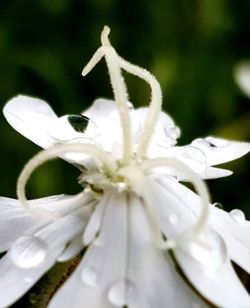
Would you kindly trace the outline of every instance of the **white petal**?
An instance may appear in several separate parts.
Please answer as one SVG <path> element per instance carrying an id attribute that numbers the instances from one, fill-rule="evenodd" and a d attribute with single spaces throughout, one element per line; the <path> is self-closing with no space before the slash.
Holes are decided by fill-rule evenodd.
<path id="1" fill-rule="evenodd" d="M 109 201 L 110 196 L 111 195 L 107 194 L 105 195 L 104 195 L 99 203 L 100 204 L 97 204 L 95 209 L 87 225 L 83 235 L 83 242 L 86 246 L 90 244 L 93 240 L 99 231 L 101 226 L 102 221 L 104 212 Z"/>
<path id="2" fill-rule="evenodd" d="M 211 167 L 207 167 L 201 172 L 199 172 L 199 176 L 203 179 L 214 179 L 218 178 L 225 177 L 232 175 L 233 172 L 230 170 L 219 168 Z"/>
<path id="3" fill-rule="evenodd" d="M 146 308 L 163 307 L 176 307 L 180 308 L 198 307 L 207 307 L 183 280 L 175 270 L 174 264 L 169 256 L 157 248 L 151 237 L 152 232 L 143 204 L 139 201 L 138 197 L 131 196 L 129 207 L 129 229 L 128 234 L 129 236 L 128 278 L 132 286 L 128 288 L 126 305 L 131 308 L 135 308 L 142 307 Z"/>
<path id="4" fill-rule="evenodd" d="M 56 142 L 52 137 L 47 134 L 47 128 L 53 121 L 57 120 L 57 116 L 51 108 L 47 103 L 37 98 L 28 97 L 28 96 L 19 95 L 11 99 L 5 106 L 3 110 L 4 115 L 11 126 L 21 134 L 35 143 L 44 148 L 48 148 L 50 146 Z"/>
<path id="5" fill-rule="evenodd" d="M 187 243 L 187 247 L 183 251 L 181 247 L 174 251 L 178 263 L 189 280 L 200 293 L 212 303 L 219 307 L 250 307 L 250 297 L 235 272 L 227 255 L 225 243 L 221 237 L 214 232 L 216 236 L 214 243 L 212 241 L 204 242 L 205 247 L 194 243 Z"/>
<path id="6" fill-rule="evenodd" d="M 220 233 L 226 242 L 230 258 L 250 274 L 250 221 L 245 220 L 242 212 L 238 211 L 239 214 L 241 214 L 241 220 L 234 216 L 224 211 L 217 208 L 215 208 L 211 211 L 210 222 L 212 226 L 219 233 Z"/>
<path id="7" fill-rule="evenodd" d="M 51 223 L 51 219 L 47 219 L 43 216 L 36 215 L 28 212 L 23 209 L 20 205 L 18 200 L 8 198 L 0 197 L 0 251 L 6 251 L 11 245 L 20 235 L 24 234 L 32 234 L 47 225 Z M 62 216 L 67 214 L 76 209 L 89 204 L 92 199 L 90 195 L 85 193 L 81 193 L 75 196 L 68 196 L 62 195 L 47 197 L 29 201 L 30 208 L 38 209 L 47 212 L 58 214 Z"/>
<path id="8" fill-rule="evenodd" d="M 76 270 L 63 286 L 56 293 L 49 305 L 50 308 L 55 307 L 67 308 L 72 307 L 111 308 L 114 306 L 108 301 L 108 288 L 119 279 L 124 271 L 125 262 L 126 236 L 126 202 L 124 194 L 108 192 L 107 194 L 110 201 L 105 210 L 102 223 L 100 238 L 91 245 L 87 251 L 85 256 Z"/>
<path id="9" fill-rule="evenodd" d="M 58 262 L 64 262 L 69 260 L 76 256 L 79 253 L 83 250 L 84 246 L 83 242 L 82 241 L 82 234 L 80 234 L 74 238 L 68 245 L 62 253 L 57 259 Z"/>
<path id="10" fill-rule="evenodd" d="M 202 150 L 206 156 L 208 165 L 211 166 L 227 162 L 238 158 L 246 154 L 250 151 L 250 143 L 244 142 L 230 141 L 225 139 L 212 137 L 207 137 L 204 139 L 200 138 L 195 140 L 190 144 Z"/>
<path id="11" fill-rule="evenodd" d="M 163 112 L 161 112 L 159 116 L 156 124 L 154 128 L 154 132 L 151 139 L 149 147 L 149 152 L 148 150 L 150 156 L 156 156 L 160 154 L 155 152 L 156 150 L 161 151 L 161 148 L 166 149 L 175 144 L 177 139 L 180 137 L 180 132 L 179 128 L 175 126 L 174 122 L 170 116 Z M 132 114 L 132 120 L 134 136 L 135 143 L 139 143 L 140 141 L 142 131 L 148 112 L 149 108 L 137 108 Z"/>
<path id="12" fill-rule="evenodd" d="M 181 192 L 177 189 L 183 185 L 178 183 L 175 179 L 172 179 L 167 177 L 154 179 L 148 178 L 144 185 L 144 190 L 148 197 L 149 202 L 155 207 L 162 232 L 169 238 L 173 238 L 187 231 L 197 220 L 197 216 L 201 208 L 201 205 L 198 200 L 196 211 L 194 212 L 187 207 L 186 203 L 189 199 L 189 190 L 186 192 Z"/>
<path id="13" fill-rule="evenodd" d="M 246 96 L 250 97 L 250 65 L 249 61 L 243 61 L 238 64 L 237 64 L 235 68 L 234 73 L 235 80 L 237 84 L 242 91 Z"/>
<path id="14" fill-rule="evenodd" d="M 84 208 L 80 213 L 73 214 L 57 220 L 52 224 L 51 224 L 33 235 L 46 242 L 48 249 L 45 259 L 41 263 L 34 267 L 26 268 L 14 265 L 18 263 L 18 259 L 13 261 L 9 252 L 0 261 L 0 286 L 1 292 L 0 303 L 0 307 L 6 307 L 13 303 L 18 299 L 46 272 L 55 262 L 57 258 L 62 252 L 67 242 L 76 236 L 84 227 L 84 220 L 87 213 Z M 24 251 L 26 251 L 24 246 Z"/>
<path id="15" fill-rule="evenodd" d="M 82 112 L 82 114 L 90 118 L 91 119 L 95 122 L 95 120 L 99 120 L 99 118 L 108 118 L 113 112 L 117 112 L 117 108 L 116 103 L 112 100 L 104 99 L 100 98 L 100 99 L 95 100 L 91 107 L 88 109 Z"/>

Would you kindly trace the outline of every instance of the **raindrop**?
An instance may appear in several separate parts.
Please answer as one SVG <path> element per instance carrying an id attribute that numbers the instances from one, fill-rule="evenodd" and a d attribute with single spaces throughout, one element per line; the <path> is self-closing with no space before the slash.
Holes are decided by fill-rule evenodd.
<path id="1" fill-rule="evenodd" d="M 223 239 L 219 234 L 214 231 L 210 230 L 201 236 L 199 241 L 194 242 L 194 241 L 188 243 L 186 247 L 189 253 L 194 258 L 206 268 L 210 270 L 214 270 L 219 269 L 221 265 L 225 263 L 227 254 L 227 250 L 226 245 Z"/>
<path id="2" fill-rule="evenodd" d="M 14 243 L 10 251 L 10 255 L 12 260 L 15 264 L 17 266 L 21 268 L 31 268 L 39 265 L 43 262 L 47 255 L 48 248 L 46 242 L 40 238 L 36 236 L 22 236 Z"/>
<path id="3" fill-rule="evenodd" d="M 89 122 L 89 118 L 83 115 L 69 115 L 67 119 L 70 124 L 76 132 L 84 133 L 87 127 Z"/>
<path id="4" fill-rule="evenodd" d="M 242 211 L 238 209 L 233 209 L 235 210 L 230 211 L 230 215 L 237 223 L 244 224 L 245 220 L 245 215 Z"/>
<path id="5" fill-rule="evenodd" d="M 191 159 L 203 165 L 206 165 L 206 157 L 202 150 L 201 150 L 198 148 L 191 146 L 185 146 L 182 151 L 182 155 L 184 158 Z"/>
<path id="6" fill-rule="evenodd" d="M 170 223 L 174 225 L 178 223 L 179 219 L 179 217 L 175 214 L 170 214 L 168 218 Z"/>
<path id="7" fill-rule="evenodd" d="M 98 275 L 95 269 L 94 269 L 90 267 L 84 267 L 81 274 L 82 281 L 89 287 L 94 287 L 96 285 L 97 281 Z"/>
<path id="8" fill-rule="evenodd" d="M 128 299 L 132 299 L 130 298 L 133 297 L 134 293 L 134 286 L 132 282 L 130 280 L 126 279 L 123 279 L 113 284 L 110 288 L 108 294 L 108 298 L 111 303 L 117 307 L 119 307 L 124 306 L 128 304 Z"/>
<path id="9" fill-rule="evenodd" d="M 220 203 L 216 202 L 212 204 L 214 205 L 213 206 L 219 209 L 223 209 L 223 205 Z"/>
<path id="10" fill-rule="evenodd" d="M 177 127 L 173 125 L 169 125 L 171 126 L 166 126 L 165 125 L 164 130 L 166 134 L 166 135 L 172 139 L 176 140 L 177 139 L 180 137 L 180 129 Z"/>

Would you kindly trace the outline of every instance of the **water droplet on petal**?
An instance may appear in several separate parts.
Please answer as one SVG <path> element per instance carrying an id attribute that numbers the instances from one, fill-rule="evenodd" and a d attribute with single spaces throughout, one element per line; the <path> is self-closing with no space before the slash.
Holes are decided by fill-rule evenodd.
<path id="1" fill-rule="evenodd" d="M 214 205 L 213 206 L 219 209 L 223 209 L 223 205 L 220 203 L 216 202 L 212 204 Z"/>
<path id="2" fill-rule="evenodd" d="M 198 148 L 191 146 L 187 146 L 183 148 L 182 152 L 182 156 L 185 158 L 191 159 L 203 165 L 206 165 L 206 157 L 202 150 L 201 150 Z"/>
<path id="3" fill-rule="evenodd" d="M 227 254 L 227 250 L 226 245 L 223 239 L 219 234 L 214 231 L 210 230 L 205 233 L 201 238 L 200 242 L 196 241 L 190 242 L 187 244 L 187 249 L 190 254 L 200 263 L 206 268 L 210 270 L 215 270 L 219 268 L 226 260 Z"/>
<path id="4" fill-rule="evenodd" d="M 84 267 L 81 274 L 82 281 L 89 287 L 94 287 L 96 285 L 97 281 L 98 275 L 95 269 L 94 269 L 90 267 Z"/>
<path id="5" fill-rule="evenodd" d="M 108 292 L 108 298 L 111 303 L 117 307 L 126 306 L 124 305 L 128 304 L 128 299 L 134 296 L 134 291 L 135 291 L 133 283 L 129 280 L 127 279 L 123 279 L 113 284 L 110 288 Z"/>
<path id="6" fill-rule="evenodd" d="M 173 225 L 178 223 L 179 219 L 179 217 L 175 214 L 170 214 L 168 218 L 170 223 L 173 224 Z"/>
<path id="7" fill-rule="evenodd" d="M 40 238 L 36 236 L 22 236 L 14 243 L 10 251 L 10 255 L 12 260 L 15 264 L 17 266 L 21 268 L 31 268 L 39 265 L 43 262 L 47 255 L 48 248 L 46 242 Z"/>
<path id="8" fill-rule="evenodd" d="M 245 220 L 245 215 L 242 211 L 238 209 L 233 209 L 235 210 L 230 211 L 230 215 L 233 219 L 234 220 L 239 223 L 242 224 L 244 224 Z"/>
<path id="9" fill-rule="evenodd" d="M 171 126 L 166 126 L 165 125 L 164 130 L 166 134 L 166 135 L 172 139 L 176 140 L 177 139 L 180 137 L 180 129 L 177 127 L 173 125 L 169 125 Z"/>
<path id="10" fill-rule="evenodd" d="M 83 115 L 69 115 L 67 118 L 68 121 L 72 127 L 76 132 L 79 132 L 84 133 L 87 127 L 89 122 L 89 118 Z"/>

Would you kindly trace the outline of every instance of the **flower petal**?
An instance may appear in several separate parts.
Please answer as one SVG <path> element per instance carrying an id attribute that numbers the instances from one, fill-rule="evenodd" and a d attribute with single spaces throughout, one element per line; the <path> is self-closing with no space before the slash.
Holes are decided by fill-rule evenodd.
<path id="1" fill-rule="evenodd" d="M 239 216 L 231 214 L 217 208 L 215 208 L 211 211 L 210 222 L 211 226 L 223 237 L 226 242 L 230 258 L 250 274 L 250 221 L 245 220 L 243 212 L 239 210 L 233 211 Z"/>
<path id="2" fill-rule="evenodd" d="M 84 221 L 89 214 L 87 209 L 81 209 L 81 212 L 78 212 L 57 220 L 53 223 L 38 232 L 34 234 L 34 242 L 36 238 L 47 244 L 46 253 L 43 259 L 40 259 L 40 263 L 35 266 L 28 268 L 27 264 L 30 260 L 34 261 L 33 259 L 39 256 L 39 251 L 30 250 L 33 254 L 33 255 L 29 253 L 29 247 L 25 248 L 27 242 L 24 241 L 23 250 L 27 260 L 25 260 L 23 256 L 22 262 L 26 261 L 25 266 L 27 267 L 22 267 L 19 260 L 23 255 L 16 255 L 16 258 L 13 258 L 14 253 L 7 253 L 0 261 L 0 277 L 1 275 L 0 284 L 1 292 L 0 303 L 0 307 L 5 307 L 10 305 L 18 299 L 34 285 L 39 278 L 55 263 L 57 258 L 62 252 L 67 242 L 76 236 L 84 227 Z M 67 232 L 64 232 L 66 228 Z M 28 252 L 29 256 L 26 256 Z"/>
<path id="3" fill-rule="evenodd" d="M 112 308 L 113 306 L 108 299 L 108 288 L 121 277 L 124 270 L 125 263 L 126 249 L 126 205 L 125 194 L 120 194 L 111 191 L 106 193 L 106 197 L 110 200 L 105 210 L 102 222 L 102 226 L 98 240 L 94 241 L 87 251 L 85 256 L 76 270 L 63 286 L 57 292 L 50 303 L 48 307 L 80 307 L 103 308 Z"/>
<path id="4" fill-rule="evenodd" d="M 40 99 L 22 95 L 18 95 L 10 100 L 5 106 L 3 110 L 4 115 L 11 126 L 17 131 L 24 136 L 43 148 L 47 148 L 55 143 L 55 139 L 48 135 L 47 131 L 47 127 L 51 125 L 53 121 L 57 120 L 57 116 L 48 104 Z"/>
<path id="5" fill-rule="evenodd" d="M 17 238 L 23 234 L 32 234 L 51 223 L 51 220 L 43 216 L 36 215 L 26 211 L 21 207 L 18 200 L 1 197 L 0 202 L 1 215 L 0 216 L 0 251 L 6 251 Z M 92 201 L 92 197 L 86 193 L 81 193 L 75 196 L 70 196 L 60 195 L 37 199 L 29 201 L 30 208 L 37 209 L 39 210 L 56 214 L 63 216 L 68 214 L 72 211 L 83 206 L 87 206 Z"/>
<path id="6" fill-rule="evenodd" d="M 215 243 L 215 247 L 211 246 L 203 248 L 204 247 L 197 247 L 200 245 L 193 246 L 191 250 L 186 251 L 179 248 L 174 251 L 178 263 L 189 280 L 202 295 L 218 307 L 250 307 L 250 297 L 246 290 L 237 276 L 226 253 L 223 239 L 218 236 L 219 242 Z M 224 246 L 224 248 L 220 246 Z"/>
<path id="7" fill-rule="evenodd" d="M 250 143 L 244 142 L 230 141 L 225 139 L 212 137 L 207 137 L 204 139 L 200 138 L 195 140 L 190 144 L 202 150 L 206 156 L 208 165 L 211 166 L 224 163 L 230 161 L 234 160 L 246 154 L 250 151 Z"/>
<path id="8" fill-rule="evenodd" d="M 233 172 L 230 170 L 220 168 L 210 167 L 206 167 L 203 171 L 198 173 L 201 178 L 204 179 L 214 179 L 218 178 L 225 177 L 232 175 Z"/>
<path id="9" fill-rule="evenodd" d="M 235 80 L 237 84 L 242 91 L 246 96 L 250 97 L 250 62 L 245 60 L 237 64 L 235 68 L 234 73 Z"/>
<path id="10" fill-rule="evenodd" d="M 187 307 L 206 307 L 205 303 L 194 293 L 190 287 L 186 285 L 175 269 L 175 267 L 170 257 L 157 248 L 152 238 L 152 232 L 144 206 L 138 197 L 131 195 L 130 199 L 128 219 L 129 225 L 128 233 L 129 241 L 128 271 L 127 276 L 132 286 L 127 291 L 127 302 L 123 303 L 132 308 L 142 307 L 146 308 L 159 307 L 176 307 L 180 308 Z"/>

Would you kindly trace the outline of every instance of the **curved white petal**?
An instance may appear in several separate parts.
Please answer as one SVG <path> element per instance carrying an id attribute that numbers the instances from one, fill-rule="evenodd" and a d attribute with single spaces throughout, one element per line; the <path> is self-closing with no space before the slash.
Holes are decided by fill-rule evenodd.
<path id="1" fill-rule="evenodd" d="M 210 223 L 215 230 L 222 235 L 227 244 L 228 252 L 230 258 L 250 274 L 250 221 L 245 220 L 242 212 L 238 211 L 238 218 L 232 214 L 226 212 L 215 207 L 211 212 Z"/>
<path id="2" fill-rule="evenodd" d="M 190 144 L 202 150 L 207 158 L 207 164 L 210 166 L 220 164 L 237 159 L 246 154 L 250 151 L 250 143 L 244 142 L 230 141 L 225 139 L 213 137 L 207 137 L 204 139 L 200 138 L 195 140 Z"/>
<path id="3" fill-rule="evenodd" d="M 40 99 L 22 95 L 18 95 L 7 102 L 3 110 L 4 115 L 11 126 L 21 134 L 43 148 L 47 148 L 56 142 L 52 137 L 47 134 L 47 127 L 51 125 L 53 121 L 57 120 L 57 116 L 51 108 L 47 103 Z"/>
<path id="4" fill-rule="evenodd" d="M 38 238 L 45 243 L 47 252 L 44 256 L 40 263 L 35 266 L 28 268 L 26 263 L 25 267 L 21 267 L 19 259 L 22 255 L 17 255 L 15 259 L 13 259 L 13 253 L 7 253 L 0 261 L 0 277 L 1 275 L 0 284 L 1 292 L 0 303 L 0 307 L 5 307 L 10 305 L 20 298 L 27 290 L 31 288 L 42 275 L 55 263 L 57 258 L 62 252 L 66 244 L 80 232 L 84 227 L 84 222 L 89 214 L 84 208 L 81 212 L 76 212 L 76 213 L 57 220 L 48 226 L 34 234 L 34 240 Z M 27 262 L 37 257 L 35 251 L 31 251 L 34 255 L 30 254 Z M 23 250 L 27 257 L 27 252 L 29 253 L 28 246 L 26 250 L 24 245 Z M 26 261 L 23 257 L 22 262 Z"/>
<path id="5" fill-rule="evenodd" d="M 220 168 L 210 167 L 206 167 L 203 171 L 198 173 L 201 178 L 204 179 L 214 179 L 218 178 L 225 177 L 232 175 L 234 173 L 230 170 Z"/>
<path id="6" fill-rule="evenodd" d="M 112 113 L 117 113 L 117 117 L 118 115 L 117 107 L 115 101 L 107 99 L 100 98 L 100 99 L 95 100 L 91 107 L 81 113 L 94 121 L 95 123 L 95 120 L 99 120 L 99 118 L 109 118 Z"/>
<path id="7" fill-rule="evenodd" d="M 0 200 L 0 251 L 6 251 L 17 238 L 23 234 L 32 234 L 51 223 L 51 219 L 47 219 L 46 216 L 41 216 L 25 211 L 20 205 L 19 200 L 1 197 Z M 60 195 L 37 199 L 28 201 L 30 208 L 36 209 L 47 212 L 56 214 L 63 216 L 78 208 L 85 206 L 91 203 L 92 199 L 91 195 L 84 193 L 80 193 L 79 195 L 73 196 Z"/>
<path id="8" fill-rule="evenodd" d="M 114 307 L 108 299 L 108 288 L 121 277 L 124 271 L 126 251 L 126 203 L 125 194 L 119 194 L 116 192 L 106 192 L 107 196 L 110 201 L 106 208 L 103 216 L 102 225 L 98 241 L 94 241 L 87 251 L 83 259 L 77 269 L 62 287 L 58 291 L 53 298 L 49 305 L 50 308 L 55 307 L 67 308 L 72 307 L 110 308 Z"/>
<path id="9" fill-rule="evenodd" d="M 154 179 L 150 178 L 145 181 L 144 186 L 144 190 L 147 195 L 148 202 L 152 204 L 156 211 L 160 226 L 162 232 L 169 238 L 173 238 L 185 232 L 197 221 L 197 217 L 201 209 L 201 204 L 197 200 L 197 207 L 195 212 L 189 209 L 186 205 L 189 199 L 189 190 L 186 192 L 180 192 L 178 188 L 183 185 L 180 184 L 174 179 L 166 177 L 162 177 Z"/>
<path id="10" fill-rule="evenodd" d="M 145 307 L 143 308 L 166 307 L 176 307 L 180 308 L 199 307 L 207 307 L 181 278 L 168 254 L 158 249 L 152 238 L 152 232 L 144 206 L 138 197 L 132 195 L 130 199 L 128 219 L 129 223 L 128 233 L 129 253 L 128 257 L 127 274 L 128 281 L 132 285 L 127 287 L 127 302 L 123 303 L 128 305 L 128 307 L 132 308 Z"/>
<path id="11" fill-rule="evenodd" d="M 212 303 L 219 307 L 250 307 L 250 297 L 246 290 L 239 279 L 234 270 L 225 250 L 225 246 L 222 238 L 218 237 L 214 244 L 210 246 L 210 242 L 204 242 L 205 248 L 201 245 L 193 243 L 187 243 L 188 249 L 177 248 L 174 252 L 178 263 L 189 280 L 200 293 Z"/>
<path id="12" fill-rule="evenodd" d="M 151 141 L 150 142 L 148 153 L 151 156 L 156 156 L 160 154 L 162 149 L 166 149 L 176 144 L 176 140 L 180 137 L 180 130 L 175 124 L 173 120 L 170 116 L 163 112 L 162 111 L 159 115 L 157 122 L 155 126 Z M 143 107 L 137 109 L 133 111 L 132 115 L 132 119 L 134 139 L 135 143 L 139 143 L 141 136 L 142 131 L 148 112 L 148 108 Z M 154 152 L 157 151 L 157 153 Z"/>
<path id="13" fill-rule="evenodd" d="M 243 61 L 237 64 L 234 70 L 234 77 L 237 84 L 242 91 L 246 96 L 250 97 L 250 64 L 249 60 L 247 61 Z"/>
<path id="14" fill-rule="evenodd" d="M 82 235 L 81 233 L 77 236 L 67 245 L 62 253 L 57 259 L 58 262 L 64 262 L 69 260 L 73 258 L 84 249 L 84 245 L 82 241 Z"/>

